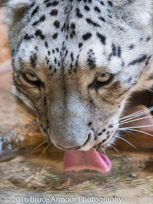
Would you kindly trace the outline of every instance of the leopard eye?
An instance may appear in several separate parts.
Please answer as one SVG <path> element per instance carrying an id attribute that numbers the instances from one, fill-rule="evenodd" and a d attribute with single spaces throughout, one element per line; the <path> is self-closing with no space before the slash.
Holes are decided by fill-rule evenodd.
<path id="1" fill-rule="evenodd" d="M 100 74 L 99 76 L 97 76 L 96 80 L 96 84 L 98 87 L 105 86 L 112 82 L 112 81 L 114 77 L 114 75 L 110 73 L 104 73 Z"/>
<path id="2" fill-rule="evenodd" d="M 111 74 L 109 73 L 103 73 L 95 79 L 98 81 L 96 82 L 101 83 L 105 83 L 109 81 L 111 77 Z"/>
<path id="3" fill-rule="evenodd" d="M 114 77 L 114 75 L 110 73 L 105 72 L 107 73 L 102 73 L 97 76 L 96 77 L 94 81 L 89 85 L 89 88 L 93 88 L 96 89 L 106 86 L 111 83 Z"/>
<path id="4" fill-rule="evenodd" d="M 24 81 L 32 85 L 37 85 L 37 86 L 41 84 L 41 83 L 37 76 L 31 71 L 27 72 L 22 73 L 22 78 L 23 76 Z"/>

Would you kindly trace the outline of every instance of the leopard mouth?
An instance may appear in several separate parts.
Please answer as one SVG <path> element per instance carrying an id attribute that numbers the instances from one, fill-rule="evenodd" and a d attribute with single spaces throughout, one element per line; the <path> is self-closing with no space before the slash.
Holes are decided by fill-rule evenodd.
<path id="1" fill-rule="evenodd" d="M 64 162 L 64 172 L 71 171 L 79 171 L 87 169 L 90 170 L 95 170 L 104 174 L 108 173 L 111 169 L 111 163 L 107 156 L 106 156 L 103 154 L 96 151 L 98 150 L 94 149 L 92 149 L 88 151 L 73 150 L 65 151 Z"/>
<path id="2" fill-rule="evenodd" d="M 88 170 L 92 170 L 97 171 L 103 174 L 104 174 L 108 173 L 111 169 L 111 163 L 108 157 L 105 155 L 101 153 L 102 149 L 105 149 L 106 145 L 103 144 L 105 143 L 100 142 L 99 144 L 95 145 L 93 145 L 93 141 L 94 137 L 91 136 L 94 136 L 90 133 L 88 136 L 87 140 L 85 142 L 81 147 L 69 148 L 63 148 L 58 145 L 53 144 L 60 149 L 61 149 L 65 151 L 64 160 L 64 172 L 75 171 Z"/>
<path id="3" fill-rule="evenodd" d="M 64 170 L 65 172 L 69 171 L 73 171 L 90 170 L 94 170 L 99 172 L 103 174 L 108 174 L 106 173 L 110 172 L 112 166 L 110 161 L 108 157 L 105 155 L 101 153 L 106 148 L 112 143 L 113 139 L 113 137 L 112 136 L 112 141 L 110 140 L 107 144 L 101 143 L 98 144 L 91 149 L 87 151 L 77 150 L 65 151 L 64 160 Z M 117 130 L 116 131 L 114 135 L 116 134 Z"/>

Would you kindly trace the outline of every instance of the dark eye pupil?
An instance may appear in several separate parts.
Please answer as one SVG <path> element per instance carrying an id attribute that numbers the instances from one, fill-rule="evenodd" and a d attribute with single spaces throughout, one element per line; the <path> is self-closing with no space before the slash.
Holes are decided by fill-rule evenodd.
<path id="1" fill-rule="evenodd" d="M 101 78 L 102 76 L 103 78 L 106 77 L 106 74 L 102 73 L 104 74 L 101 74 Z"/>
<path id="2" fill-rule="evenodd" d="M 31 72 L 29 73 L 32 78 L 36 78 L 36 76 Z"/>

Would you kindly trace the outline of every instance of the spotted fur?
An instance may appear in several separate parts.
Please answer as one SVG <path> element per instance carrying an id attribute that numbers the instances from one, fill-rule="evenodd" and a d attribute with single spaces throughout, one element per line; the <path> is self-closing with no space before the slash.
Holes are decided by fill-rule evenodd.
<path id="1" fill-rule="evenodd" d="M 87 150 L 100 144 L 105 147 L 114 140 L 114 135 L 118 128 L 119 124 L 119 119 L 127 100 L 132 93 L 152 86 L 153 64 L 152 17 L 152 0 L 45 0 L 10 0 L 7 5 L 8 11 L 7 23 L 9 27 L 8 34 L 14 72 L 13 76 L 14 80 L 14 92 L 36 113 L 40 127 L 44 135 L 48 138 L 58 147 L 64 149 L 78 149 Z M 39 84 L 35 85 L 31 85 L 23 79 L 23 73 L 30 70 L 39 78 Z M 106 72 L 110 73 L 112 77 L 109 82 L 102 85 L 96 82 L 96 77 Z"/>

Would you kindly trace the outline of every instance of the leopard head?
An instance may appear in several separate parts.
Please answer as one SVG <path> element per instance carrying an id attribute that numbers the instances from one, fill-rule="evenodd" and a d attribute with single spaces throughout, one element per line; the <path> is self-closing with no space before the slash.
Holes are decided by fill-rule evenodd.
<path id="1" fill-rule="evenodd" d="M 39 126 L 45 137 L 49 140 L 56 146 L 62 149 L 75 149 L 88 150 L 100 144 L 105 147 L 114 141 L 114 136 L 119 126 L 120 116 L 129 97 L 132 93 L 152 86 L 153 72 L 153 61 L 152 57 L 153 53 L 152 28 L 152 0 L 125 0 L 121 1 L 117 0 L 86 0 L 82 1 L 72 0 L 41 0 L 37 1 L 33 0 L 10 0 L 7 5 L 8 11 L 7 23 L 8 23 L 9 42 L 12 58 L 14 86 L 13 89 L 15 94 L 22 99 L 24 103 L 34 111 L 38 119 Z"/>

